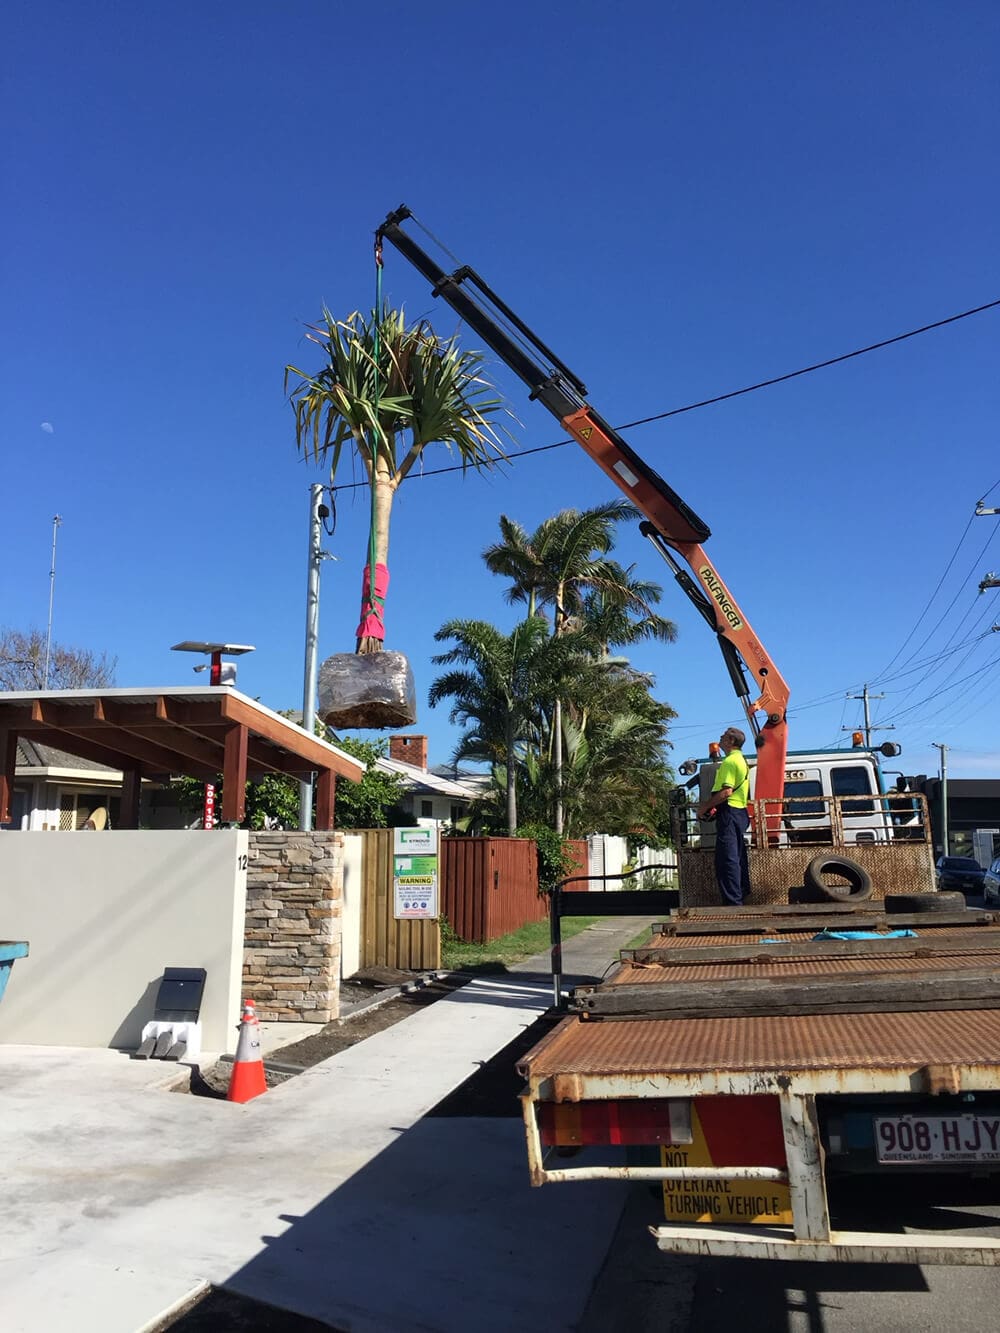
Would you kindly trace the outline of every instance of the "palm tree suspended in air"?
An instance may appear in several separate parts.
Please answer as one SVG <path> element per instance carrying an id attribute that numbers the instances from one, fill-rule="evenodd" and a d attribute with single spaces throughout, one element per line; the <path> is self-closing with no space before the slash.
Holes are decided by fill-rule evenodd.
<path id="1" fill-rule="evenodd" d="M 284 384 L 297 377 L 290 394 L 295 413 L 297 447 L 304 454 L 328 466 L 332 485 L 345 451 L 361 462 L 372 493 L 368 556 L 364 577 L 361 620 L 356 637 L 356 653 L 380 653 L 384 640 L 384 603 L 388 580 L 389 535 L 392 504 L 399 487 L 431 443 L 443 443 L 465 467 L 486 468 L 505 458 L 496 421 L 508 409 L 483 373 L 483 354 L 460 349 L 455 336 L 442 339 L 425 319 L 407 326 L 403 312 L 386 306 L 366 317 L 358 311 L 339 321 L 324 308 L 322 320 L 306 336 L 323 350 L 324 365 L 315 373 L 288 364 Z"/>

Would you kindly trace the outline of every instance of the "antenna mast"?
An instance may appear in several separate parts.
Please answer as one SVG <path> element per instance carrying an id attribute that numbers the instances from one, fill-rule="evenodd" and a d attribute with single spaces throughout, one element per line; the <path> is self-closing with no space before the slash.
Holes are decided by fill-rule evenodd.
<path id="1" fill-rule="evenodd" d="M 48 688 L 52 631 L 54 592 L 56 565 L 56 549 L 58 528 L 62 522 L 61 516 L 57 514 L 53 518 L 52 547 L 50 575 L 50 582 L 48 618 L 43 677 L 43 690 Z"/>

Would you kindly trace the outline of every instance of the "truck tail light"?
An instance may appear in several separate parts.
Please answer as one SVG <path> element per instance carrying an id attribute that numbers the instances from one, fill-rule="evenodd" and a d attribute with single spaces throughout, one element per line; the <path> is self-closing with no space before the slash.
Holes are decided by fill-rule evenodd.
<path id="1" fill-rule="evenodd" d="M 559 1103 L 542 1102 L 537 1109 L 541 1142 L 547 1146 L 689 1144 L 692 1140 L 690 1102 L 683 1099 L 642 1099 L 633 1100 Z"/>

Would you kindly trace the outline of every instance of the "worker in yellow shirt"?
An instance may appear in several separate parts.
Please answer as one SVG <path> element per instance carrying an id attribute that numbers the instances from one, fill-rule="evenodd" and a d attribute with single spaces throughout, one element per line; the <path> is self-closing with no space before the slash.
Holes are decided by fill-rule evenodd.
<path id="1" fill-rule="evenodd" d="M 714 810 L 716 835 L 715 854 L 715 870 L 721 896 L 725 905 L 742 905 L 750 896 L 748 858 L 745 837 L 749 822 L 748 810 L 749 768 L 741 751 L 746 735 L 736 727 L 730 727 L 721 735 L 720 744 L 725 756 L 718 768 L 710 797 L 698 807 L 699 819 L 711 818 Z"/>

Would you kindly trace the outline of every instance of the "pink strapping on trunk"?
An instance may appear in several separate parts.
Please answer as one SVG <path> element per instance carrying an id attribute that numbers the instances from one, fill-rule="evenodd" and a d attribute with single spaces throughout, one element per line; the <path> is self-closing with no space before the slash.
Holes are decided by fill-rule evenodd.
<path id="1" fill-rule="evenodd" d="M 357 639 L 368 637 L 383 640 L 385 636 L 384 617 L 384 607 L 389 581 L 389 571 L 383 563 L 377 563 L 375 569 L 375 580 L 374 599 L 371 594 L 370 575 L 370 566 L 366 564 L 363 576 L 361 611 L 361 621 L 356 632 Z"/>

